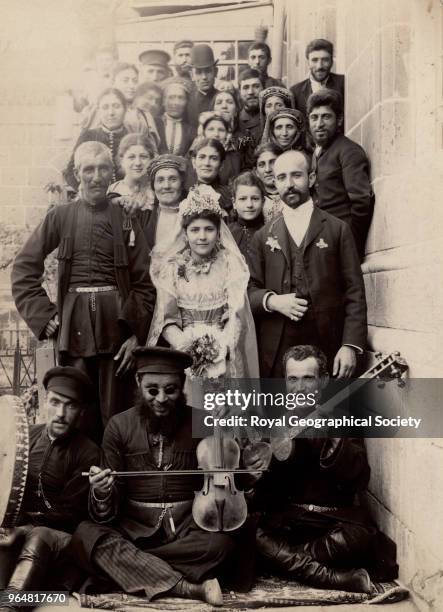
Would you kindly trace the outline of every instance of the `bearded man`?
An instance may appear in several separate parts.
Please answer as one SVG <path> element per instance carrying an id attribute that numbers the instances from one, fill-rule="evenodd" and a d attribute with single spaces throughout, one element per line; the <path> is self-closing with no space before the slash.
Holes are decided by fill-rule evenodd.
<path id="1" fill-rule="evenodd" d="M 310 158 L 303 151 L 287 151 L 277 158 L 274 165 L 275 185 L 283 202 L 282 213 L 257 232 L 252 240 L 249 261 L 250 272 L 249 297 L 251 308 L 256 319 L 261 377 L 283 377 L 282 358 L 288 347 L 299 344 L 314 344 L 325 352 L 332 375 L 341 378 L 349 378 L 354 372 L 357 362 L 357 355 L 364 351 L 367 333 L 365 289 L 358 256 L 351 231 L 346 223 L 313 205 L 310 192 L 315 180 Z"/>
<path id="2" fill-rule="evenodd" d="M 200 599 L 214 605 L 222 605 L 222 596 L 219 584 L 215 576 L 219 567 L 233 549 L 234 541 L 231 536 L 224 533 L 202 531 L 194 522 L 191 511 L 195 491 L 201 488 L 201 476 L 187 474 L 114 480 L 111 471 L 128 471 L 149 470 L 160 471 L 197 469 L 196 447 L 199 441 L 192 436 L 192 408 L 187 406 L 183 390 L 185 379 L 184 370 L 192 364 L 192 358 L 184 352 L 164 348 L 136 348 L 138 396 L 134 407 L 112 418 L 105 432 L 102 446 L 104 455 L 103 468 L 92 466 L 90 470 L 90 513 L 95 522 L 86 521 L 81 524 L 73 538 L 73 548 L 78 562 L 94 576 L 105 576 L 124 591 L 130 593 L 144 591 L 149 601 L 160 595 Z"/>
<path id="3" fill-rule="evenodd" d="M 242 109 L 239 116 L 239 124 L 240 130 L 248 134 L 253 140 L 256 146 L 259 144 L 262 135 L 262 131 L 259 108 L 259 94 L 264 88 L 264 79 L 260 71 L 249 68 L 242 71 L 239 76 L 239 92 L 243 108 Z"/>

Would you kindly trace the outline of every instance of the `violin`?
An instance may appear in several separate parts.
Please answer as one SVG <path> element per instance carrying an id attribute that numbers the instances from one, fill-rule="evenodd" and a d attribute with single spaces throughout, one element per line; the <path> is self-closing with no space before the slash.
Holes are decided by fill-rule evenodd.
<path id="1" fill-rule="evenodd" d="M 205 473 L 203 488 L 195 493 L 192 511 L 194 520 L 201 529 L 212 532 L 219 532 L 232 531 L 239 528 L 245 522 L 247 515 L 247 507 L 244 492 L 236 489 L 233 473 L 239 469 L 240 459 L 240 447 L 233 437 L 222 436 L 219 428 L 215 427 L 213 436 L 207 437 L 200 441 L 197 447 L 197 457 L 199 468 Z"/>

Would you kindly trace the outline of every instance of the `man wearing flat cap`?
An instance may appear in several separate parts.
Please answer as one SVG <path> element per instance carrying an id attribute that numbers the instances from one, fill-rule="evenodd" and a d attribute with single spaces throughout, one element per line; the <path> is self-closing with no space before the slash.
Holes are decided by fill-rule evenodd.
<path id="1" fill-rule="evenodd" d="M 189 123 L 187 110 L 189 101 L 193 88 L 192 82 L 181 77 L 172 77 L 162 82 L 163 96 L 163 104 L 165 111 L 161 117 L 156 119 L 156 126 L 160 137 L 159 152 L 161 154 L 168 153 L 181 156 L 186 155 L 193 141 L 196 134 L 196 128 Z"/>
<path id="2" fill-rule="evenodd" d="M 87 517 L 89 483 L 80 473 L 89 470 L 90 465 L 100 461 L 100 449 L 76 428 L 84 411 L 87 410 L 92 391 L 91 381 L 81 370 L 71 367 L 55 367 L 46 372 L 43 381 L 46 392 L 45 406 L 48 416 L 47 424 L 31 425 L 29 433 L 29 458 L 27 479 L 17 527 L 3 532 L 0 542 L 0 588 L 15 591 L 26 591 L 45 588 L 49 577 L 50 565 L 57 561 L 70 542 L 71 534 L 79 523 Z"/>
<path id="3" fill-rule="evenodd" d="M 111 471 L 168 471 L 197 469 L 196 448 L 199 440 L 192 437 L 192 409 L 187 405 L 183 390 L 185 379 L 184 370 L 193 363 L 188 353 L 159 347 L 135 349 L 138 390 L 135 405 L 110 420 L 104 434 L 103 443 L 104 462 L 101 467 L 92 466 L 90 470 L 90 513 L 93 521 L 86 521 L 79 525 L 72 542 L 76 560 L 95 577 L 105 576 L 111 583 L 128 593 L 144 591 L 149 601 L 161 595 L 200 599 L 214 605 L 222 605 L 222 596 L 216 576 L 217 569 L 233 549 L 233 538 L 224 533 L 202 531 L 195 523 L 192 516 L 192 505 L 195 491 L 202 487 L 202 477 L 197 475 L 148 476 L 116 479 Z"/>
<path id="4" fill-rule="evenodd" d="M 182 40 L 174 43 L 173 54 L 174 65 L 173 66 L 176 76 L 192 80 L 190 59 L 191 61 L 191 53 L 194 43 L 189 40 Z"/>
<path id="5" fill-rule="evenodd" d="M 160 82 L 168 78 L 171 74 L 169 63 L 171 59 L 169 54 L 162 50 L 153 49 L 142 52 L 139 56 L 140 70 L 140 83 L 149 82 Z"/>
<path id="6" fill-rule="evenodd" d="M 218 92 L 214 85 L 217 74 L 217 61 L 215 60 L 212 48 L 206 44 L 200 44 L 193 47 L 191 53 L 192 78 L 195 88 L 192 94 L 189 107 L 189 120 L 192 125 L 198 126 L 198 122 L 200 113 L 211 110 L 213 106 L 214 99 Z"/>

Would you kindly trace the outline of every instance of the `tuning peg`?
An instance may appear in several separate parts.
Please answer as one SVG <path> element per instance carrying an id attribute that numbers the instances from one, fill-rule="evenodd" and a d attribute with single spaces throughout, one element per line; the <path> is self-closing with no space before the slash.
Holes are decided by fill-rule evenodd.
<path id="1" fill-rule="evenodd" d="M 406 385 L 406 381 L 401 378 L 400 377 L 397 381 L 397 384 L 399 388 L 404 388 Z"/>
<path id="2" fill-rule="evenodd" d="M 392 377 L 396 378 L 400 376 L 401 375 L 401 371 L 399 368 L 392 366 L 390 372 Z"/>
<path id="3" fill-rule="evenodd" d="M 398 351 L 394 351 L 393 354 L 395 357 L 400 357 L 400 352 Z"/>
<path id="4" fill-rule="evenodd" d="M 381 358 L 382 357 L 382 353 L 380 351 L 376 351 L 378 352 L 375 352 L 375 357 L 377 360 Z"/>

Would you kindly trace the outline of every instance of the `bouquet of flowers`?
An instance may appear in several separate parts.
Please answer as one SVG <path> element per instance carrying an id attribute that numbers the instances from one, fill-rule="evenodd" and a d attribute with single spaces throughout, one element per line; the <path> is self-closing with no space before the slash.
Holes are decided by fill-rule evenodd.
<path id="1" fill-rule="evenodd" d="M 219 343 L 212 334 L 207 333 L 202 336 L 193 340 L 189 348 L 189 352 L 193 359 L 193 364 L 191 367 L 191 377 L 194 376 L 200 377 L 208 374 L 208 371 L 220 355 L 221 347 Z"/>

